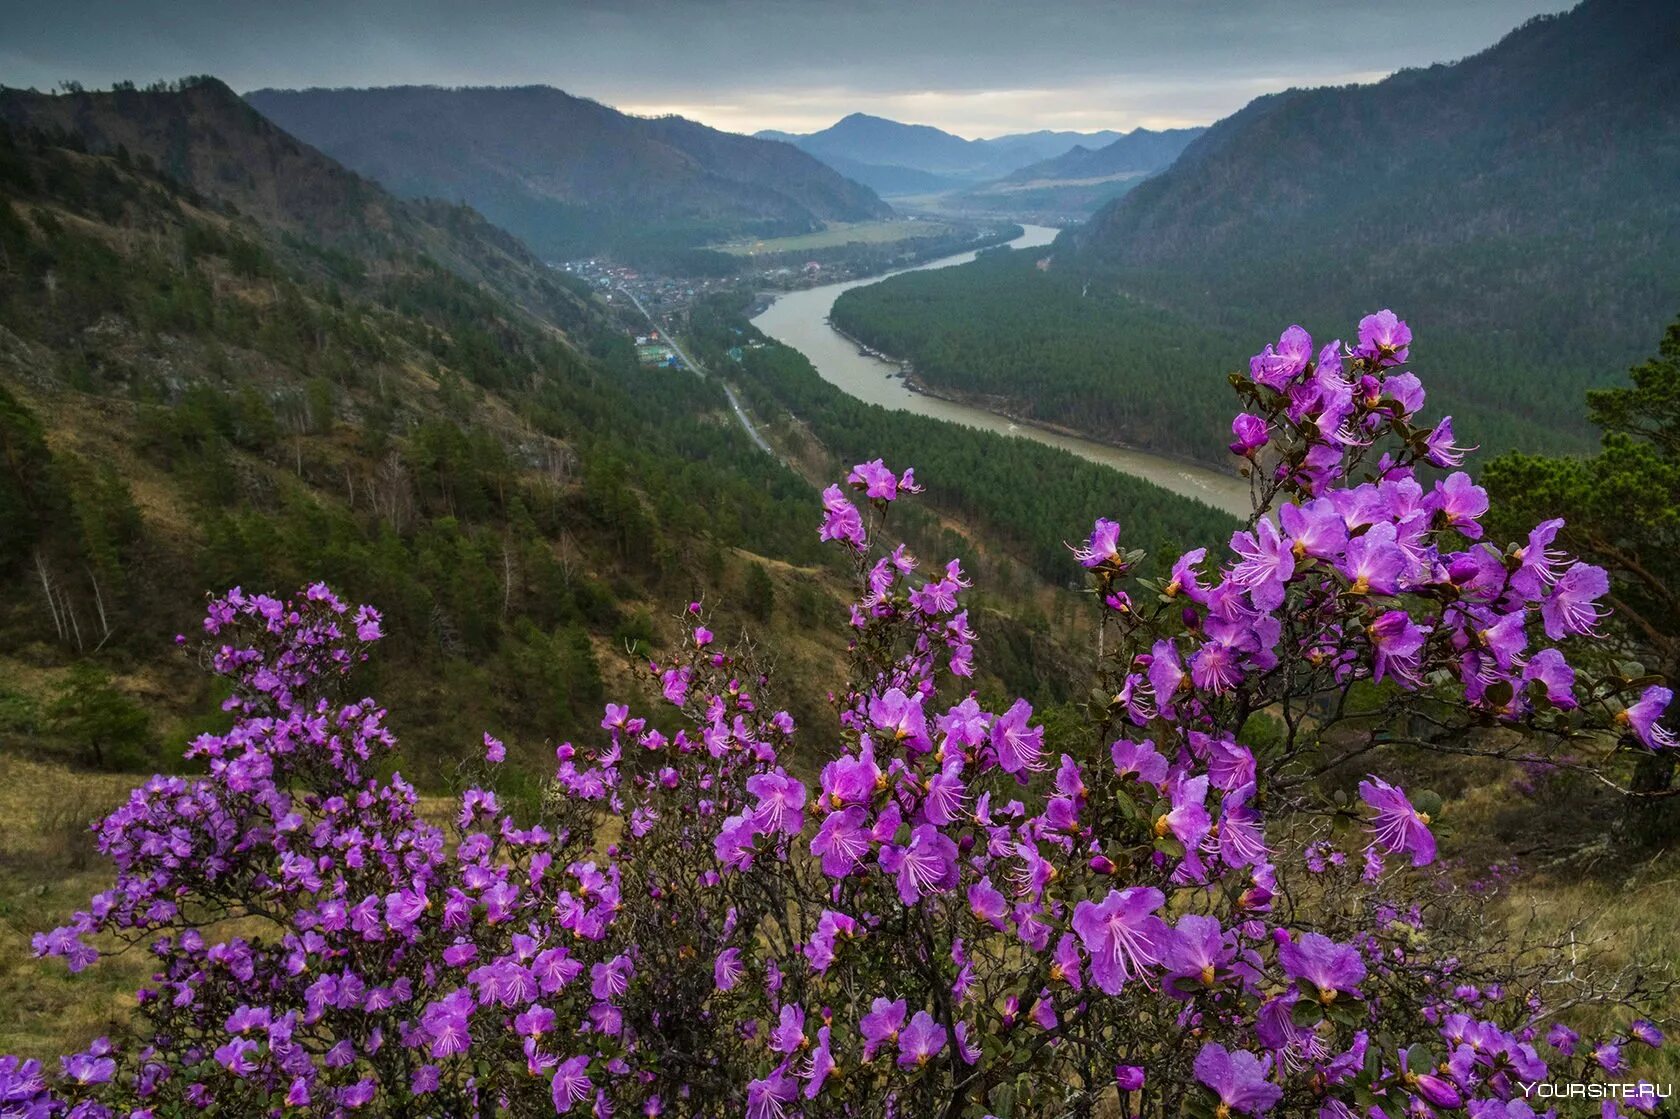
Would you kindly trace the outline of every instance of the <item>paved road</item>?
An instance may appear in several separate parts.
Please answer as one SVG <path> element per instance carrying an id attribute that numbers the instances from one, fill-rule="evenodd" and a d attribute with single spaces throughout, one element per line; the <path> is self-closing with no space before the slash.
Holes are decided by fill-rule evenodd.
<path id="1" fill-rule="evenodd" d="M 702 366 L 692 360 L 675 339 L 647 310 L 634 293 L 623 287 L 617 289 L 628 297 L 654 328 L 660 332 L 666 342 L 684 364 L 698 376 L 706 380 L 706 374 Z M 726 383 L 719 381 L 737 419 L 751 440 L 764 452 L 774 457 L 780 457 L 751 421 L 733 389 Z"/>

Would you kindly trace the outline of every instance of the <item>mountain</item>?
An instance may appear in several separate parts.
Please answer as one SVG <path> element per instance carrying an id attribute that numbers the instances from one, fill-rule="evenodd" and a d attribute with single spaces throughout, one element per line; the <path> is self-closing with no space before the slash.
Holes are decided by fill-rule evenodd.
<path id="1" fill-rule="evenodd" d="M 889 199 L 942 193 L 968 186 L 969 179 L 898 165 L 868 163 L 832 154 L 817 157 L 833 170 Z"/>
<path id="2" fill-rule="evenodd" d="M 1201 127 L 1155 130 L 1139 128 L 1123 135 L 1106 145 L 1093 149 L 1080 144 L 1059 155 L 1021 168 L 1003 177 L 1000 182 L 1018 183 L 1042 180 L 1069 180 L 1127 173 L 1148 174 L 1169 166 L 1189 144 L 1207 130 Z"/>
<path id="3" fill-rule="evenodd" d="M 1110 131 L 1088 133 L 1044 130 L 985 139 L 966 139 L 931 126 L 907 124 L 856 112 L 821 131 L 804 135 L 773 131 L 759 132 L 757 136 L 791 143 L 841 171 L 890 194 L 913 193 L 996 178 L 1031 163 L 1062 154 L 1078 144 L 1105 145 L 1121 135 Z M 936 178 L 916 180 L 915 173 Z"/>
<path id="4" fill-rule="evenodd" d="M 1654 0 L 1588 0 L 1565 14 L 1532 20 L 1488 50 L 1458 63 L 1402 72 L 1376 85 L 1289 92 L 1257 100 L 1195 141 L 1172 168 L 1104 209 L 1074 239 L 1067 266 L 1111 277 L 1128 291 L 1205 316 L 1233 306 L 1275 319 L 1303 315 L 1319 322 L 1344 322 L 1363 310 L 1390 304 L 1442 341 L 1424 352 L 1456 399 L 1553 425 L 1558 414 L 1575 414 L 1582 390 L 1636 361 L 1655 328 L 1680 307 L 1680 122 L 1680 5 Z"/>
<path id="5" fill-rule="evenodd" d="M 580 323 L 592 314 L 581 297 L 562 283 L 519 242 L 466 207 L 430 201 L 402 201 L 277 128 L 220 81 L 207 77 L 169 91 L 122 88 L 104 93 L 44 94 L 0 87 L 0 121 L 15 128 L 66 134 L 92 151 L 146 158 L 172 182 L 254 218 L 272 229 L 357 255 L 423 254 L 475 286 L 489 289 L 562 328 Z"/>
<path id="6" fill-rule="evenodd" d="M 202 79 L 151 89 L 45 96 L 0 90 L 0 726 L 8 754 L 93 766 L 154 767 L 160 737 L 188 737 L 217 724 L 219 696 L 161 635 L 193 631 L 210 588 L 284 592 L 320 580 L 381 609 L 390 642 L 379 660 L 377 691 L 403 713 L 416 778 L 433 786 L 478 752 L 486 727 L 538 762 L 556 740 L 598 729 L 603 695 L 636 689 L 649 650 L 668 647 L 688 602 L 707 601 L 723 641 L 750 632 L 778 649 L 777 693 L 803 722 L 832 720 L 816 687 L 844 664 L 843 615 L 851 568 L 816 539 L 817 486 L 861 458 L 915 459 L 945 475 L 891 529 L 921 554 L 961 554 L 966 571 L 999 589 L 975 612 L 998 674 L 975 682 L 1063 700 L 1078 677 L 1074 627 L 1044 613 L 1064 575 L 1066 525 L 1087 523 L 1118 500 L 1148 511 L 1162 554 L 1230 531 L 1222 514 L 1047 446 L 857 405 L 793 355 L 746 381 L 760 349 L 741 316 L 749 292 L 701 303 L 691 340 L 715 376 L 641 367 L 631 340 L 646 321 L 567 286 L 470 209 L 405 203 L 265 121 L 218 82 Z M 722 377 L 729 376 L 781 451 L 766 455 L 742 430 Z M 81 734 L 71 708 L 105 718 L 109 736 Z M 515 304 L 522 292 L 552 300 L 564 322 Z M 1067 483 L 1046 495 L 1042 477 Z"/>
<path id="7" fill-rule="evenodd" d="M 246 95 L 250 104 L 289 132 L 405 198 L 430 197 L 466 202 L 548 259 L 572 257 L 627 243 L 691 245 L 744 234 L 775 235 L 816 230 L 828 222 L 888 216 L 892 210 L 871 191 L 790 146 L 726 133 L 678 117 L 638 118 L 549 87 L 447 89 L 411 86 L 375 89 L 257 90 Z"/>
<path id="8" fill-rule="evenodd" d="M 1139 128 L 1095 150 L 1080 144 L 1054 157 L 1027 165 L 1000 178 L 941 201 L 943 205 L 970 210 L 992 210 L 1051 215 L 1087 216 L 1105 203 L 1127 192 L 1148 176 L 1170 165 L 1205 128 L 1189 128 L 1155 131 Z"/>
<path id="9" fill-rule="evenodd" d="M 1459 62 L 1404 71 L 1370 85 L 1294 90 L 1261 98 L 1201 134 L 1175 161 L 1059 240 L 1044 271 L 1027 261 L 987 263 L 966 274 L 905 278 L 834 308 L 851 333 L 877 346 L 902 336 L 900 308 L 915 307 L 923 328 L 899 350 L 930 386 L 1024 402 L 1030 414 L 1111 438 L 1200 445 L 1224 426 L 1220 378 L 1293 321 L 1322 342 L 1348 337 L 1360 315 L 1388 306 L 1410 321 L 1420 340 L 1411 350 L 1434 393 L 1433 409 L 1454 415 L 1463 437 L 1488 449 L 1583 450 L 1595 441 L 1580 407 L 1583 390 L 1618 380 L 1680 303 L 1680 54 L 1680 6 L 1669 0 L 1587 0 L 1566 13 L 1534 19 L 1482 52 Z M 1030 308 L 1043 327 L 1018 321 Z M 1038 338 L 1055 321 L 1059 338 Z"/>
<path id="10" fill-rule="evenodd" d="M 380 687 L 418 706 L 409 728 L 426 778 L 472 749 L 484 727 L 504 727 L 537 757 L 544 736 L 583 732 L 598 721 L 604 680 L 625 672 L 624 648 L 653 639 L 663 623 L 708 586 L 727 598 L 759 567 L 786 604 L 795 578 L 816 609 L 839 593 L 810 526 L 817 491 L 745 438 L 717 382 L 638 367 L 628 324 L 588 296 L 557 285 L 554 300 L 572 300 L 565 326 L 511 302 L 534 278 L 499 284 L 538 264 L 475 214 L 403 203 L 265 122 L 217 82 L 47 97 L 5 91 L 0 108 L 0 701 L 45 712 L 59 683 L 89 672 L 146 704 L 155 730 L 207 725 L 218 700 L 158 635 L 191 630 L 207 589 L 290 590 L 319 579 L 382 609 L 391 640 Z M 142 735 L 91 759 L 98 764 L 151 765 Z M 7 734 L 9 752 L 54 742 L 43 714 L 40 736 Z M 440 256 L 483 265 L 486 275 L 459 275 Z M 794 625 L 790 610 L 752 623 Z M 808 644 L 801 657 L 839 657 Z"/>

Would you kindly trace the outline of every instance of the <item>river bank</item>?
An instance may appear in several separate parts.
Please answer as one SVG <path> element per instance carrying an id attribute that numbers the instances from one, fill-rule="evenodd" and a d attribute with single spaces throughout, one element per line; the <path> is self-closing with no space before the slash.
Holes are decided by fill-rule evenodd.
<path id="1" fill-rule="evenodd" d="M 1248 483 L 1240 477 L 1199 464 L 1103 441 L 937 393 L 904 373 L 905 362 L 860 352 L 865 344 L 848 337 L 827 320 L 835 300 L 842 292 L 887 278 L 883 276 L 815 287 L 776 296 L 750 316 L 754 327 L 803 353 L 825 380 L 860 400 L 1010 436 L 1033 439 L 1154 483 L 1180 495 L 1246 519 L 1251 509 Z M 1031 225 L 1009 246 L 1019 249 L 1042 247 L 1052 241 L 1060 230 Z M 966 252 L 886 274 L 954 266 L 974 260 L 976 252 Z"/>

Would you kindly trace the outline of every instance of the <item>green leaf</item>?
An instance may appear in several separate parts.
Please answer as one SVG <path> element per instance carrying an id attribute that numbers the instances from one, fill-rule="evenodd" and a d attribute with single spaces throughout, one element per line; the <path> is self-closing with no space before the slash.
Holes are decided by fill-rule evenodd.
<path id="1" fill-rule="evenodd" d="M 1322 1008 L 1316 1000 L 1301 999 L 1296 1002 L 1291 1010 L 1291 1020 L 1294 1025 L 1303 1028 L 1312 1028 L 1320 1022 L 1323 1016 Z"/>
<path id="2" fill-rule="evenodd" d="M 1429 1049 L 1417 1042 L 1407 1049 L 1406 1053 L 1408 1070 L 1415 1073 L 1428 1071 L 1435 1066 L 1435 1061 Z"/>

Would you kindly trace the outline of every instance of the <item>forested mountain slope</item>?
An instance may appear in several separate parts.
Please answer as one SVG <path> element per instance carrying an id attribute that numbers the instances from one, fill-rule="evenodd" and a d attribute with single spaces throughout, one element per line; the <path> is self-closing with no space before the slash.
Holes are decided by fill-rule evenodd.
<path id="1" fill-rule="evenodd" d="M 467 207 L 430 201 L 403 201 L 282 131 L 215 78 L 196 78 L 167 89 L 50 94 L 0 89 L 0 123 L 71 135 L 92 152 L 146 159 L 175 185 L 251 217 L 274 232 L 307 239 L 321 247 L 361 256 L 423 255 L 476 286 L 494 291 L 542 318 L 566 328 L 582 326 L 593 314 L 588 299 L 543 265 L 523 245 Z"/>
<path id="2" fill-rule="evenodd" d="M 395 648 L 384 689 L 413 704 L 424 768 L 469 748 L 481 729 L 503 727 L 531 747 L 598 722 L 602 677 L 626 671 L 625 643 L 651 639 L 662 617 L 708 589 L 736 588 L 767 560 L 819 565 L 810 486 L 752 447 L 731 421 L 720 390 L 693 377 L 643 372 L 616 328 L 591 335 L 586 350 L 424 257 L 403 252 L 354 255 L 294 237 L 183 190 L 135 156 L 87 154 L 80 137 L 0 128 L 0 505 L 7 513 L 0 551 L 0 644 L 23 659 L 7 665 L 7 681 L 54 680 L 66 665 L 87 664 L 162 715 L 184 718 L 213 709 L 213 697 L 178 689 L 185 670 L 155 636 L 189 626 L 207 588 L 287 589 L 321 578 L 384 609 Z M 46 694 L 15 696 L 7 695 L 46 720 Z M 807 577 L 816 603 L 830 594 L 819 568 Z"/>
<path id="3" fill-rule="evenodd" d="M 96 764 L 152 766 L 159 737 L 214 722 L 216 699 L 155 635 L 193 626 L 207 589 L 286 590 L 317 579 L 382 608 L 393 639 L 370 686 L 403 705 L 418 778 L 437 781 L 488 727 L 528 752 L 598 724 L 604 683 L 621 679 L 671 632 L 667 620 L 695 598 L 721 605 L 719 632 L 774 636 L 795 714 L 822 718 L 817 682 L 844 652 L 816 621 L 839 605 L 845 577 L 816 539 L 818 479 L 830 479 L 858 438 L 795 472 L 759 450 L 741 432 L 717 383 L 637 366 L 626 322 L 564 287 L 576 325 L 566 331 L 445 267 L 418 248 L 453 229 L 488 228 L 469 210 L 446 228 L 360 179 L 339 203 L 315 205 L 333 243 L 312 240 L 294 208 L 250 205 L 276 186 L 235 176 L 226 196 L 178 183 L 162 167 L 206 165 L 191 132 L 130 128 L 126 92 L 76 95 L 69 131 L 0 123 L 0 738 L 76 745 Z M 1053 525 L 1020 499 L 1046 480 L 1023 475 L 994 494 L 934 483 L 925 512 L 907 511 L 894 528 L 924 554 L 957 554 L 983 586 L 974 621 L 999 673 L 976 682 L 1060 699 L 1079 679 L 1055 617 L 1074 605 L 1034 572 L 1060 582 L 1060 542 L 1124 501 L 1129 480 L 1107 471 L 1068 496 L 1066 525 Z M 987 436 L 949 425 L 908 441 L 934 464 L 987 454 Z M 246 147 L 237 166 L 261 170 L 294 159 L 334 164 L 274 129 L 268 147 Z M 1227 527 L 1203 510 L 1157 525 L 1163 552 Z M 164 119 L 182 119 L 204 87 L 147 93 Z M 980 529 L 1004 543 L 977 547 Z M 383 216 L 365 232 L 356 214 Z"/>
<path id="4" fill-rule="evenodd" d="M 769 235 L 809 231 L 830 220 L 856 220 L 889 215 L 892 211 L 874 193 L 790 146 L 715 130 L 679 117 L 638 118 L 549 87 L 447 89 L 413 86 L 375 89 L 258 90 L 246 95 L 250 104 L 293 134 L 400 195 L 464 201 L 552 261 L 616 246 L 657 242 L 690 245 L 745 234 Z"/>
<path id="5" fill-rule="evenodd" d="M 1129 191 L 1147 177 L 1170 165 L 1204 129 L 1188 128 L 1155 131 L 1139 128 L 1095 149 L 1080 145 L 1055 157 L 1030 164 L 1000 178 L 941 201 L 942 205 L 964 209 L 998 210 L 1010 212 L 1088 216 L 1104 203 Z"/>
<path id="6" fill-rule="evenodd" d="M 930 326 L 903 351 L 927 381 L 958 391 L 1007 396 L 1040 415 L 1106 436 L 1168 446 L 1185 419 L 1184 393 L 1218 402 L 1221 385 L 1202 362 L 1210 348 L 1236 369 L 1278 322 L 1300 321 L 1322 342 L 1347 332 L 1360 315 L 1388 305 L 1418 325 L 1427 341 L 1414 355 L 1429 367 L 1437 403 L 1491 448 L 1580 449 L 1591 443 L 1578 403 L 1584 389 L 1617 378 L 1680 303 L 1680 51 L 1680 5 L 1654 0 L 1589 0 L 1566 14 L 1532 21 L 1486 51 L 1459 63 L 1403 72 L 1375 85 L 1297 91 L 1261 98 L 1196 139 L 1172 165 L 1060 240 L 1045 273 L 1026 267 L 894 280 L 892 288 L 844 298 L 847 329 L 884 344 L 913 301 Z M 1058 358 L 1020 346 L 1010 308 L 1052 305 L 1071 334 Z M 1205 446 L 1221 419 L 1212 402 L 1201 413 L 1194 442 Z"/>
<path id="7" fill-rule="evenodd" d="M 1022 183 L 1043 180 L 1065 180 L 1132 172 L 1147 174 L 1168 167 L 1206 128 L 1185 128 L 1158 130 L 1138 128 L 1115 139 L 1106 145 L 1091 147 L 1081 144 L 1058 156 L 1025 166 L 1001 178 L 999 182 Z"/>

